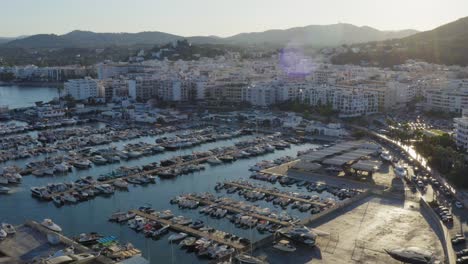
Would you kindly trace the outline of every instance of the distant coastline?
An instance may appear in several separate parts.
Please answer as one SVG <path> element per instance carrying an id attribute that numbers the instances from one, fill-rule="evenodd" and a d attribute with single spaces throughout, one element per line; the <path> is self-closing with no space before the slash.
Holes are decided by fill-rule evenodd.
<path id="1" fill-rule="evenodd" d="M 0 86 L 9 86 L 28 87 L 59 87 L 63 85 L 63 82 L 42 82 L 36 81 L 16 82 L 4 82 L 0 81 Z"/>

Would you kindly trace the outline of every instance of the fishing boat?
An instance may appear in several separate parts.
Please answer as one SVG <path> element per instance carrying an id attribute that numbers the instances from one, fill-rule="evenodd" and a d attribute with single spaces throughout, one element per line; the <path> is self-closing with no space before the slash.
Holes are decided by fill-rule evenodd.
<path id="1" fill-rule="evenodd" d="M 8 235 L 14 235 L 16 232 L 16 230 L 14 226 L 10 224 L 6 223 L 2 223 L 1 225 L 1 229 L 3 229 L 7 234 Z"/>
<path id="2" fill-rule="evenodd" d="M 57 232 L 62 232 L 62 228 L 58 225 L 54 223 L 51 219 L 44 219 L 42 223 L 40 224 L 50 230 Z"/>
<path id="3" fill-rule="evenodd" d="M 181 232 L 181 233 L 171 235 L 170 237 L 169 235 L 168 241 L 171 243 L 179 241 L 187 237 L 188 235 L 185 233 Z"/>
<path id="4" fill-rule="evenodd" d="M 288 252 L 292 252 L 296 251 L 296 248 L 293 246 L 291 244 L 288 240 L 280 240 L 280 241 L 275 244 L 274 244 L 273 248 L 283 251 Z"/>
<path id="5" fill-rule="evenodd" d="M 99 239 L 103 237 L 97 233 L 93 232 L 89 233 L 83 233 L 78 236 L 75 240 L 79 243 L 85 246 L 89 246 L 92 245 L 97 244 Z"/>

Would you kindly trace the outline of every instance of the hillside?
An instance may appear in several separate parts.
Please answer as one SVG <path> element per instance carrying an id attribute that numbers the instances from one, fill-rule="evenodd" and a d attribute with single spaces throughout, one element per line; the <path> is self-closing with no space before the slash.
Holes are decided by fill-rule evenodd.
<path id="1" fill-rule="evenodd" d="M 350 51 L 337 55 L 333 58 L 333 62 L 340 64 L 352 63 L 357 64 L 364 61 L 372 65 L 389 66 L 403 63 L 408 59 L 419 59 L 429 62 L 450 65 L 468 65 L 468 16 L 431 30 L 419 33 L 413 35 L 402 39 L 377 42 L 355 45 L 353 46 L 359 48 L 360 52 L 354 53 Z"/>
<path id="2" fill-rule="evenodd" d="M 291 42 L 311 46 L 337 46 L 343 44 L 348 44 L 405 37 L 417 32 L 413 30 L 396 31 L 392 32 L 388 31 L 380 31 L 370 27 L 359 27 L 349 24 L 336 24 L 334 25 L 316 25 L 280 30 L 271 30 L 263 32 L 249 33 L 244 33 L 225 38 L 213 36 L 200 36 L 186 37 L 160 32 L 120 33 L 98 33 L 87 31 L 73 31 L 64 35 L 46 34 L 41 34 L 11 41 L 2 45 L 8 47 L 33 49 L 48 48 L 101 48 L 113 46 L 151 45 L 163 44 L 177 40 L 186 39 L 193 43 L 204 44 L 252 45 L 265 44 L 279 46 L 283 46 Z"/>
<path id="3" fill-rule="evenodd" d="M 414 30 L 392 31 L 381 31 L 367 26 L 359 27 L 349 24 L 334 24 L 332 25 L 312 25 L 304 27 L 300 27 L 283 30 L 271 30 L 263 32 L 251 33 L 243 33 L 224 39 L 231 44 L 261 44 L 284 45 L 289 43 L 310 45 L 318 47 L 331 46 L 338 46 L 344 44 L 349 44 L 398 38 L 406 37 L 418 32 Z"/>

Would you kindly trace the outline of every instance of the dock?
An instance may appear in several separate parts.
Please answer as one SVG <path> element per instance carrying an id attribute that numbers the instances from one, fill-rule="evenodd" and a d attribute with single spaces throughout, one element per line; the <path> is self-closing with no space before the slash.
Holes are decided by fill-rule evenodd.
<path id="1" fill-rule="evenodd" d="M 185 196 L 185 198 L 193 200 L 199 202 L 200 204 L 207 205 L 213 205 L 219 208 L 227 210 L 228 212 L 237 213 L 248 215 L 254 217 L 258 219 L 269 221 L 271 223 L 280 224 L 278 225 L 285 226 L 290 226 L 293 224 L 288 222 L 282 221 L 277 219 L 262 215 L 250 212 L 248 212 L 238 208 L 226 205 L 222 205 L 212 201 L 191 196 Z"/>
<path id="2" fill-rule="evenodd" d="M 204 237 L 211 240 L 221 244 L 227 245 L 239 251 L 243 251 L 246 247 L 245 245 L 238 243 L 233 242 L 207 232 L 203 232 L 183 225 L 173 223 L 172 221 L 159 218 L 154 215 L 145 213 L 138 210 L 130 210 L 135 214 L 148 219 L 158 222 L 163 225 L 169 225 L 171 229 L 178 232 L 182 232 L 195 237 L 200 237 L 198 238 Z"/>
<path id="3" fill-rule="evenodd" d="M 322 207 L 326 207 L 328 205 L 327 204 L 319 202 L 301 198 L 288 195 L 283 193 L 277 192 L 275 192 L 271 190 L 259 187 L 253 187 L 248 185 L 232 182 L 225 182 L 224 184 L 228 186 L 255 191 L 261 192 L 266 194 L 269 195 L 278 197 L 283 198 L 291 199 L 291 200 L 309 204 L 318 206 Z"/>

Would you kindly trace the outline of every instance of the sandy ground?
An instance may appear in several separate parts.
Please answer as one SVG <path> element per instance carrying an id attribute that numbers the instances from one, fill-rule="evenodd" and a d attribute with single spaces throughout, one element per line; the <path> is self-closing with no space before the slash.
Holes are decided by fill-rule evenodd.
<path id="1" fill-rule="evenodd" d="M 420 211 L 417 203 L 401 200 L 377 197 L 370 197 L 349 208 L 344 212 L 333 214 L 322 219 L 312 227 L 330 234 L 319 238 L 317 247 L 312 248 L 299 247 L 295 253 L 284 253 L 269 247 L 258 251 L 259 255 L 267 255 L 269 263 L 400 263 L 386 254 L 383 250 L 403 247 L 416 246 L 433 251 L 438 258 L 443 260 L 443 249 L 437 236 Z"/>

